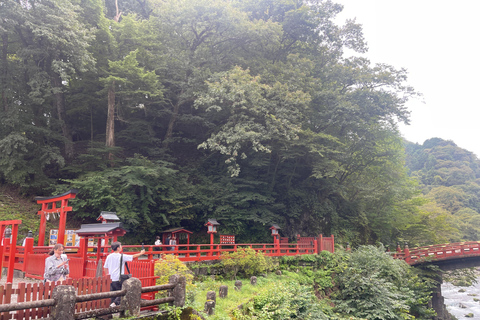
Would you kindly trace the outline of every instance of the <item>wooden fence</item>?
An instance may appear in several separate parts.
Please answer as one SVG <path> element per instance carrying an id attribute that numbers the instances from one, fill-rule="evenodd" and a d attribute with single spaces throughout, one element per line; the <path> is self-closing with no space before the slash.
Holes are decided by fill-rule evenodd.
<path id="1" fill-rule="evenodd" d="M 4 286 L 0 286 L 0 320 L 19 319 L 40 319 L 48 317 L 53 320 L 82 319 L 129 310 L 132 315 L 140 313 L 141 308 L 150 309 L 164 303 L 169 303 L 176 306 L 183 306 L 185 299 L 185 277 L 172 276 L 168 285 L 142 287 L 141 281 L 135 277 L 124 282 L 122 290 L 110 293 L 110 278 L 82 279 L 77 280 L 71 279 L 62 282 L 50 283 L 38 283 L 30 284 L 20 283 L 15 290 L 10 282 Z M 144 295 L 150 296 L 161 290 L 169 290 L 169 298 L 141 300 Z M 120 306 L 110 308 L 110 298 L 126 295 Z"/>
<path id="2" fill-rule="evenodd" d="M 102 278 L 68 279 L 64 281 L 58 282 L 18 283 L 17 288 L 13 288 L 12 282 L 4 285 L 0 286 L 0 305 L 11 304 L 13 300 L 17 303 L 30 302 L 49 299 L 55 287 L 59 285 L 72 285 L 75 289 L 78 295 L 84 295 L 93 293 L 106 292 L 110 292 L 110 285 L 111 281 L 109 277 Z M 15 319 L 40 319 L 49 315 L 49 307 L 38 307 L 36 308 L 28 308 L 14 312 L 6 312 L 0 313 L 0 320 Z M 76 304 L 76 312 L 83 312 L 99 308 L 107 308 L 110 304 L 108 299 L 99 300 L 79 303 Z"/>

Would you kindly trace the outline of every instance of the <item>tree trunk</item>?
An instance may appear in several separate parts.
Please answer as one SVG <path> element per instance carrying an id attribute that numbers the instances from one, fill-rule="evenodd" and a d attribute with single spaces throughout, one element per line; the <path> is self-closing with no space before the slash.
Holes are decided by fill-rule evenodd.
<path id="1" fill-rule="evenodd" d="M 116 12 L 116 14 L 114 18 L 114 21 L 119 22 L 120 17 L 122 13 L 122 12 L 119 11 L 118 4 L 118 0 L 115 0 Z"/>
<path id="2" fill-rule="evenodd" d="M 71 132 L 66 122 L 66 114 L 65 99 L 63 90 L 62 85 L 62 81 L 60 77 L 57 73 L 50 71 L 50 76 L 55 99 L 55 104 L 57 111 L 58 117 L 64 138 L 66 139 L 65 144 L 65 157 L 68 159 L 72 159 L 74 154 L 73 147 L 73 140 Z"/>
<path id="3" fill-rule="evenodd" d="M 91 138 L 91 142 L 93 142 L 94 138 L 94 133 L 93 116 L 93 108 L 91 105 L 90 110 L 90 122 Z"/>
<path id="4" fill-rule="evenodd" d="M 174 106 L 173 112 L 169 122 L 168 126 L 164 139 L 163 144 L 164 148 L 168 148 L 169 140 L 172 136 L 173 134 L 173 130 L 179 111 L 180 107 L 183 102 L 177 101 L 177 102 Z"/>
<path id="5" fill-rule="evenodd" d="M 4 111 L 8 111 L 7 97 L 5 92 L 5 88 L 7 84 L 7 57 L 8 39 L 8 35 L 6 34 L 2 34 L 2 50 L 1 63 L 3 67 L 1 69 L 3 70 L 0 81 L 0 86 L 2 89 L 1 96 L 1 100 L 2 108 Z"/>
<path id="6" fill-rule="evenodd" d="M 115 101 L 115 82 L 113 82 L 109 88 L 108 91 L 108 111 L 107 115 L 106 132 L 106 146 L 109 147 L 114 147 L 115 145 L 114 133 Z"/>

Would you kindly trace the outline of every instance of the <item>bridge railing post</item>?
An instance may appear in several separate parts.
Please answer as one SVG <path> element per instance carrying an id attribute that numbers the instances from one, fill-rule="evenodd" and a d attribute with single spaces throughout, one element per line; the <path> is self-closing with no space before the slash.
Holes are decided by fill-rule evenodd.
<path id="1" fill-rule="evenodd" d="M 410 253 L 409 248 L 407 243 L 405 241 L 404 254 L 404 261 L 408 263 L 410 262 L 411 256 L 410 258 Z"/>
<path id="2" fill-rule="evenodd" d="M 405 242 L 404 252 L 405 256 L 408 256 L 410 253 L 409 248 L 407 243 Z"/>

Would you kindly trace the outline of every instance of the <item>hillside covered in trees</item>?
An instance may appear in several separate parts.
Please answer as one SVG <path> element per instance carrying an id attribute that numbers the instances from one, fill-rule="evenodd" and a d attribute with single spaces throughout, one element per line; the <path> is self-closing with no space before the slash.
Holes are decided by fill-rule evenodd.
<path id="1" fill-rule="evenodd" d="M 436 138 L 426 140 L 422 145 L 406 143 L 406 163 L 412 177 L 416 178 L 424 196 L 429 201 L 423 208 L 432 214 L 445 219 L 445 223 L 452 227 L 451 232 L 444 237 L 449 241 L 458 241 L 465 240 L 480 241 L 480 161 L 473 153 L 459 147 L 454 142 Z"/>
<path id="2" fill-rule="evenodd" d="M 76 187 L 80 193 L 72 203 L 75 214 L 69 215 L 71 225 L 93 222 L 101 211 L 116 211 L 128 229 L 127 241 L 151 241 L 159 231 L 179 225 L 199 234 L 208 218 L 218 219 L 222 233 L 236 234 L 238 241 L 272 241 L 268 229 L 273 222 L 281 226 L 282 236 L 334 234 L 340 242 L 353 244 L 405 241 L 418 244 L 477 237 L 476 219 L 480 206 L 477 197 L 478 160 L 470 153 L 455 147 L 452 143 L 433 139 L 421 146 L 408 143 L 406 148 L 397 127 L 400 122 L 409 123 L 405 102 L 418 95 L 407 83 L 407 71 L 384 64 L 374 65 L 364 58 L 346 56 L 346 48 L 361 53 L 368 49 L 360 27 L 353 19 L 340 26 L 333 21 L 343 7 L 328 0 L 143 0 L 0 0 L 0 184 L 29 197 L 59 194 Z"/>

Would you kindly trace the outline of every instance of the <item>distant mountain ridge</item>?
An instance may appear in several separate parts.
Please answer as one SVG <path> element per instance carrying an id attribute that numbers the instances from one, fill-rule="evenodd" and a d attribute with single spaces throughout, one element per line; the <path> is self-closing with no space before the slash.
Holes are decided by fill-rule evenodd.
<path id="1" fill-rule="evenodd" d="M 475 241 L 480 240 L 480 161 L 474 153 L 459 147 L 452 141 L 444 140 L 440 138 L 432 138 L 425 141 L 422 145 L 409 142 L 405 142 L 406 163 L 410 176 L 416 178 L 425 197 L 435 202 L 437 206 L 451 214 L 449 223 L 459 231 L 453 236 L 451 240 L 470 240 Z"/>

